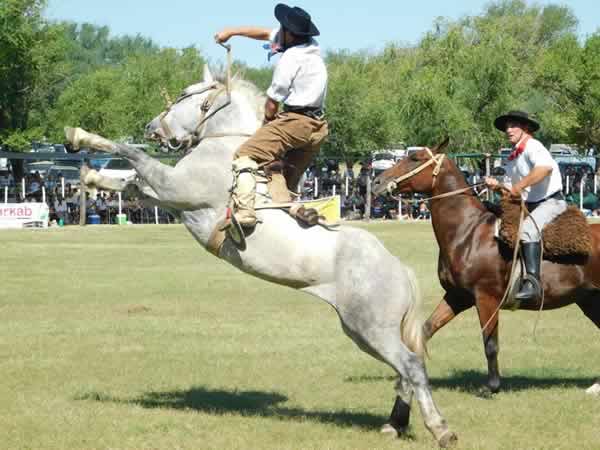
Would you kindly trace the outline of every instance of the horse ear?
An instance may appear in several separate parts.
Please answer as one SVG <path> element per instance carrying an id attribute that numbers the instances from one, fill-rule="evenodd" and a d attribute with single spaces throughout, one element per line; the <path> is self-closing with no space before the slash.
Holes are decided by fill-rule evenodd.
<path id="1" fill-rule="evenodd" d="M 432 149 L 432 152 L 435 153 L 445 153 L 446 150 L 449 143 L 449 137 L 447 136 L 444 140 L 444 141 L 439 144 Z"/>
<path id="2" fill-rule="evenodd" d="M 203 82 L 208 83 L 213 83 L 214 81 L 212 74 L 208 65 L 209 64 L 205 64 L 203 70 Z"/>

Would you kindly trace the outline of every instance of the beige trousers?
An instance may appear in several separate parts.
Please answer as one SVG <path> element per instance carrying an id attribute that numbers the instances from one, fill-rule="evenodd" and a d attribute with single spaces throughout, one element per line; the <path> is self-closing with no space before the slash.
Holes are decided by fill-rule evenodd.
<path id="1" fill-rule="evenodd" d="M 284 174 L 290 190 L 295 190 L 302 175 L 318 152 L 321 144 L 328 133 L 327 121 L 315 119 L 301 114 L 289 112 L 284 112 L 277 115 L 276 119 L 264 125 L 238 149 L 234 158 L 248 156 L 260 165 L 267 164 L 276 160 L 282 160 L 291 166 L 291 170 L 287 169 Z"/>

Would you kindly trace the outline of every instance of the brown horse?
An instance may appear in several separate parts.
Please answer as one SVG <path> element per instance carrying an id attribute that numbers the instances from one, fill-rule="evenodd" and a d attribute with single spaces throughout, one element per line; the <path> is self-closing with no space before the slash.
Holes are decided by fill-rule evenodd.
<path id="1" fill-rule="evenodd" d="M 447 144 L 447 140 L 436 148 L 418 151 L 381 174 L 373 181 L 373 193 L 377 195 L 387 191 L 394 193 L 422 193 L 433 196 L 437 196 L 463 189 L 460 193 L 432 200 L 430 209 L 434 233 L 440 249 L 438 264 L 438 277 L 446 294 L 424 325 L 425 336 L 429 338 L 461 312 L 473 306 L 477 308 L 480 324 L 483 329 L 483 342 L 488 364 L 488 388 L 495 393 L 500 389 L 500 378 L 498 368 L 498 315 L 496 311 L 503 297 L 510 274 L 512 262 L 512 253 L 498 243 L 494 235 L 495 216 L 483 205 L 469 187 L 458 168 L 443 152 Z M 600 225 L 591 225 L 593 253 L 579 265 L 567 265 L 544 261 L 542 267 L 544 293 L 544 309 L 553 309 L 576 303 L 586 316 L 600 328 Z M 521 309 L 537 310 L 541 305 L 525 306 Z"/>

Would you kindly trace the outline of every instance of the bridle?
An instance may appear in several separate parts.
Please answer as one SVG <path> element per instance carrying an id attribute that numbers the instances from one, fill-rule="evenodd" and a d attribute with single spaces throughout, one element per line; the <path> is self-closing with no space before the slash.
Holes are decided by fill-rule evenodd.
<path id="1" fill-rule="evenodd" d="M 393 191 L 397 189 L 398 184 L 416 175 L 421 172 L 428 167 L 435 164 L 433 171 L 433 180 L 432 187 L 435 187 L 438 175 L 441 169 L 441 167 L 446 156 L 445 154 L 441 153 L 434 155 L 432 151 L 428 148 L 424 148 L 430 157 L 430 159 L 409 172 L 388 182 L 386 188 L 389 193 L 393 193 Z"/>
<path id="2" fill-rule="evenodd" d="M 183 149 L 188 149 L 199 144 L 203 139 L 212 138 L 234 136 L 251 136 L 251 134 L 238 132 L 222 133 L 217 133 L 210 135 L 203 134 L 205 128 L 206 122 L 218 112 L 231 104 L 231 67 L 232 63 L 231 46 L 226 44 L 221 44 L 227 51 L 227 81 L 225 85 L 219 82 L 215 82 L 200 89 L 188 92 L 178 98 L 175 102 L 170 102 L 167 97 L 167 109 L 160 114 L 158 119 L 164 134 L 161 138 L 170 150 L 177 151 Z M 177 138 L 170 128 L 165 118 L 174 106 L 188 98 L 208 92 L 212 91 L 203 102 L 200 108 L 200 116 L 199 121 L 194 129 L 182 138 Z M 222 93 L 226 93 L 227 97 L 225 102 L 211 111 L 216 100 Z M 176 146 L 173 142 L 179 142 Z"/>
<path id="3" fill-rule="evenodd" d="M 158 118 L 164 134 L 164 139 L 169 149 L 173 151 L 180 150 L 184 144 L 188 148 L 200 141 L 206 122 L 219 111 L 230 104 L 230 98 L 223 104 L 212 111 L 210 111 L 217 97 L 226 90 L 222 84 L 216 82 L 209 85 L 181 96 L 173 103 L 167 105 L 167 109 L 160 114 Z M 171 130 L 165 118 L 176 104 L 194 96 L 203 94 L 209 91 L 213 91 L 203 102 L 200 108 L 200 116 L 199 121 L 196 127 L 184 137 L 178 139 Z M 172 144 L 173 141 L 178 141 L 177 145 Z"/>

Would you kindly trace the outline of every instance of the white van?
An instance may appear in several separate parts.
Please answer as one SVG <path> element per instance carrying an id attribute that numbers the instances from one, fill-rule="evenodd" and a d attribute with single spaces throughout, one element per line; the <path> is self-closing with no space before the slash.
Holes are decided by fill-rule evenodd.
<path id="1" fill-rule="evenodd" d="M 127 160 L 120 158 L 112 158 L 99 170 L 99 174 L 111 178 L 115 178 L 123 180 L 130 179 L 135 177 L 136 173 L 132 166 Z"/>

